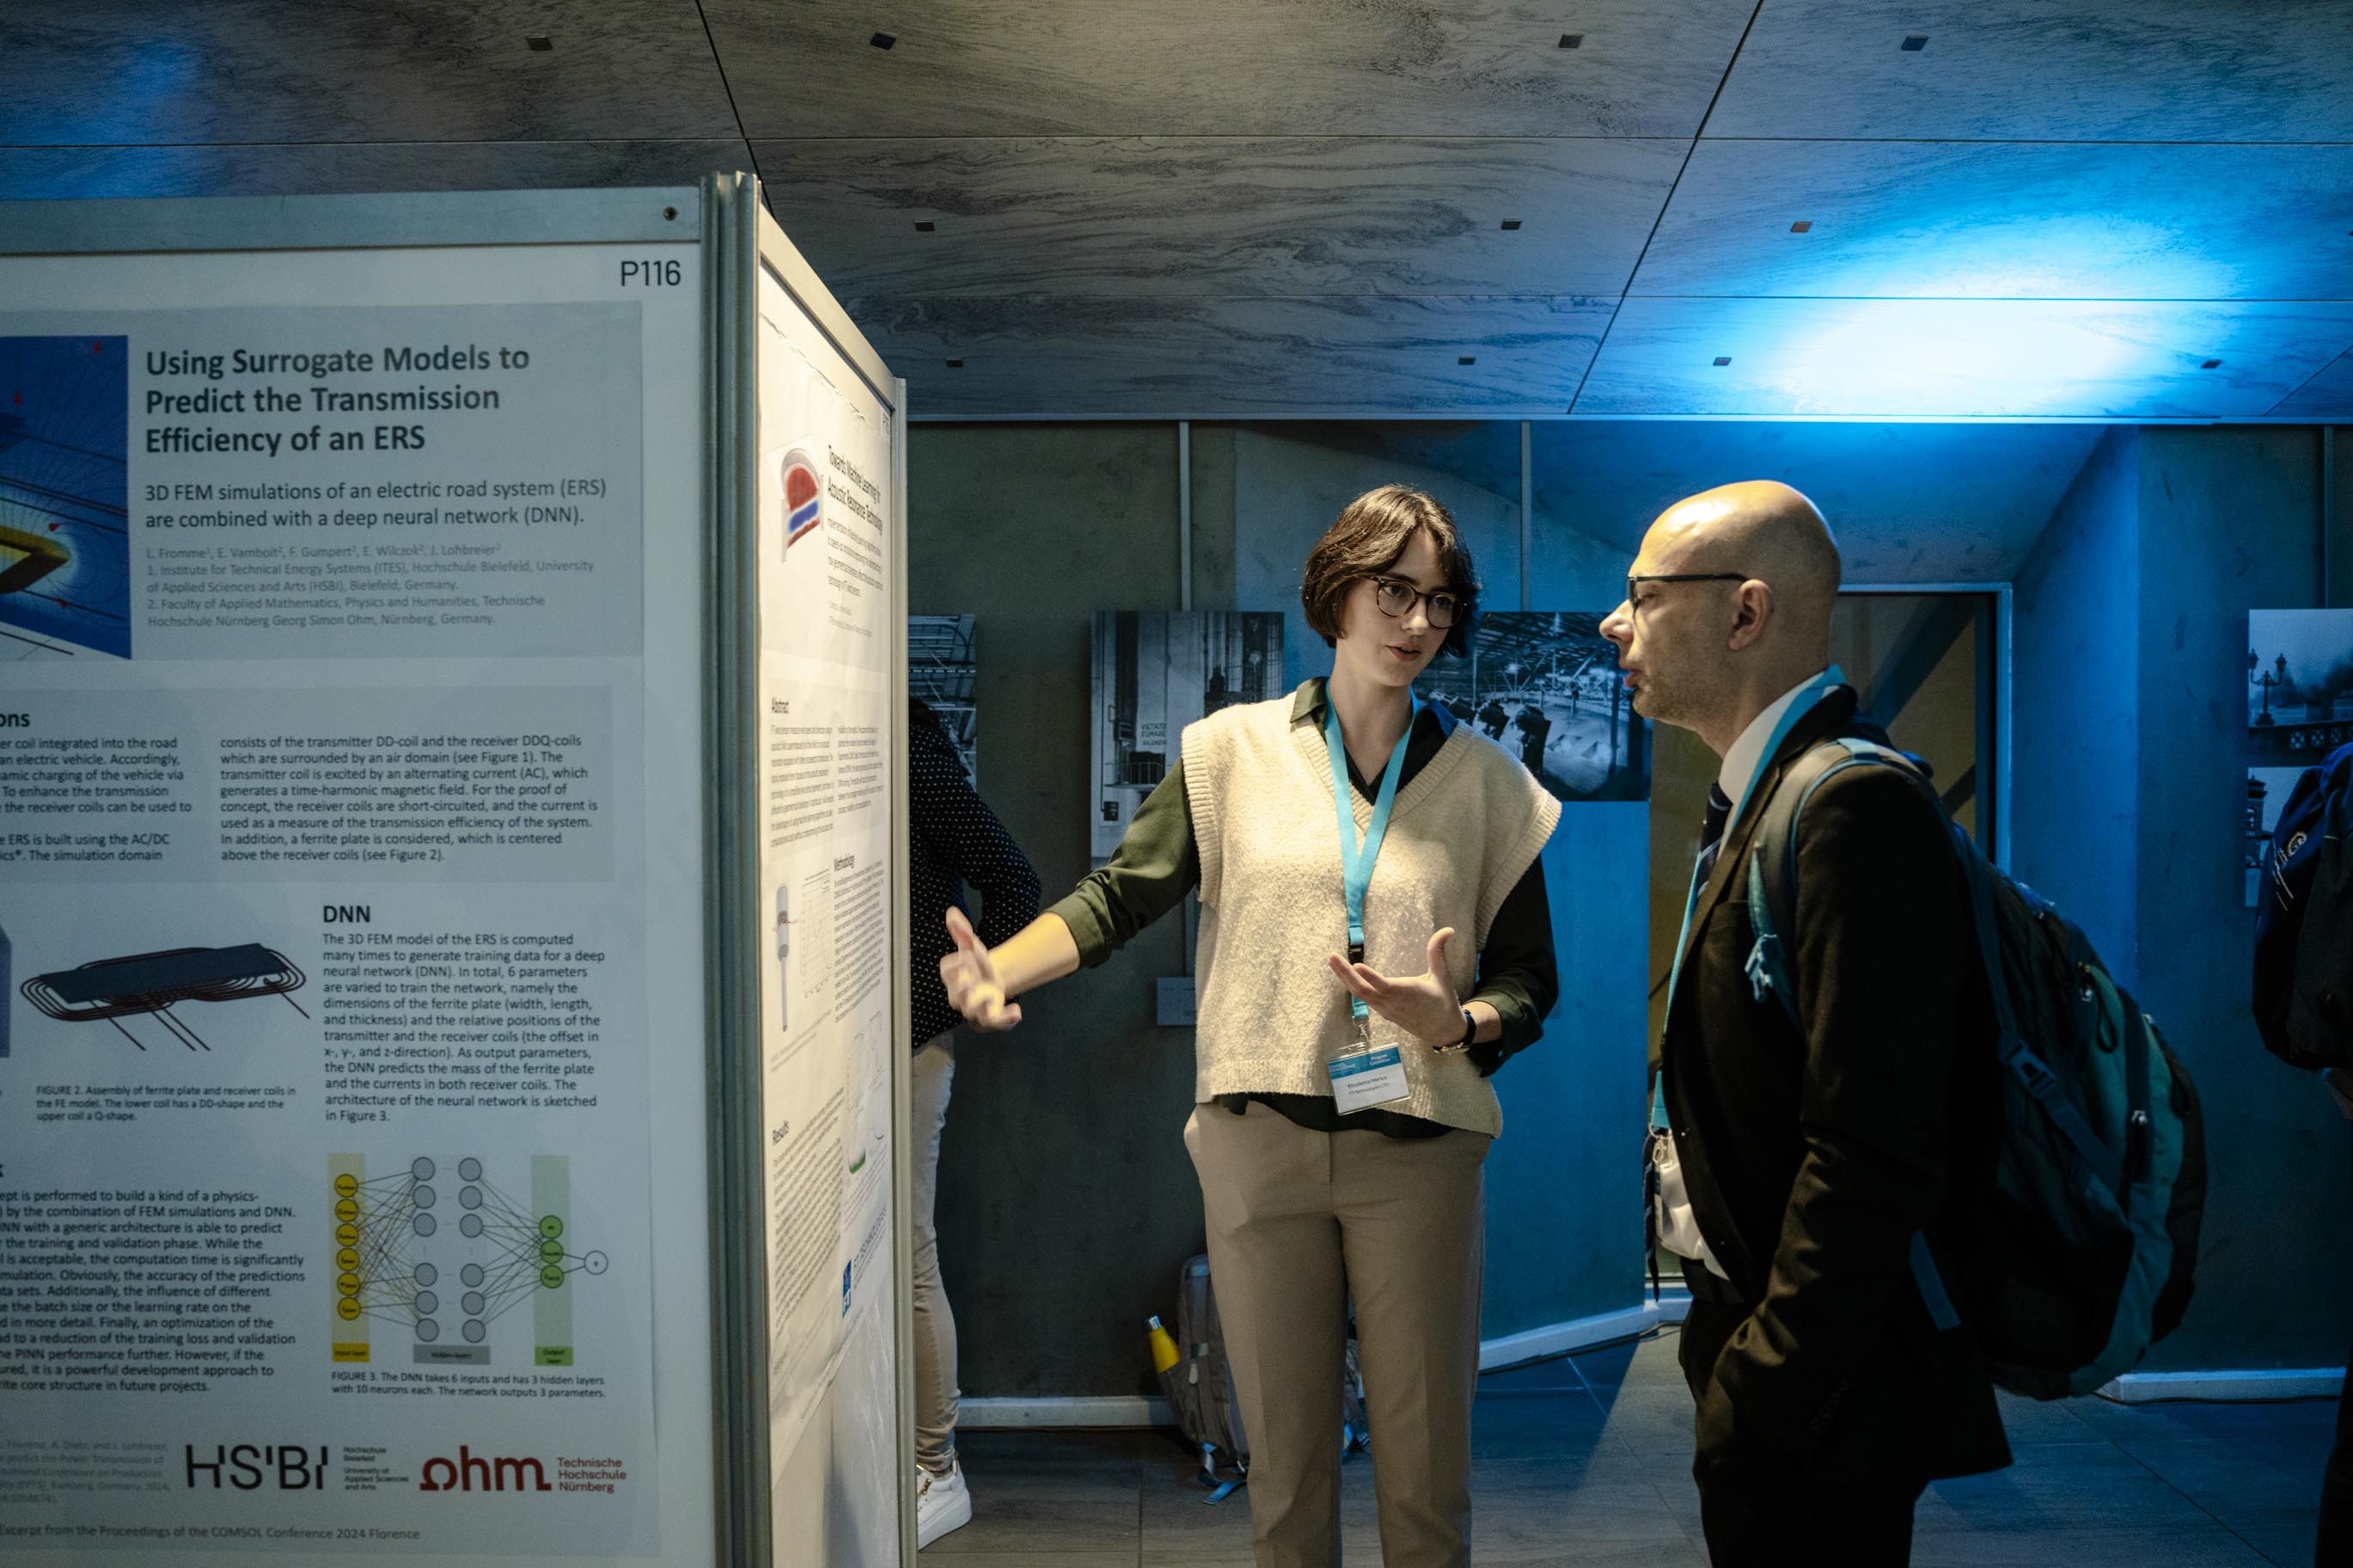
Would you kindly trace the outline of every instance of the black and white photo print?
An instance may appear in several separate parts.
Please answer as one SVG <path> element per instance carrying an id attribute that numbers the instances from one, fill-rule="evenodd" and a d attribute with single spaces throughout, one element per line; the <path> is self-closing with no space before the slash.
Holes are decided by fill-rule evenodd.
<path id="1" fill-rule="evenodd" d="M 1090 847 L 1099 861 L 1113 854 L 1136 808 L 1176 762 L 1181 731 L 1187 723 L 1234 704 L 1264 700 L 1279 695 L 1282 678 L 1282 616 L 1272 612 L 1102 612 L 1094 615 Z"/>
<path id="2" fill-rule="evenodd" d="M 1565 802 L 1647 800 L 1650 783 L 1649 722 L 1633 713 L 1620 675 L 1615 647 L 1599 635 L 1602 612 L 1513 611 L 1481 615 L 1468 659 L 1441 658 L 1430 664 L 1418 686 L 1425 700 L 1440 701 L 1521 761 L 1551 793 Z"/>

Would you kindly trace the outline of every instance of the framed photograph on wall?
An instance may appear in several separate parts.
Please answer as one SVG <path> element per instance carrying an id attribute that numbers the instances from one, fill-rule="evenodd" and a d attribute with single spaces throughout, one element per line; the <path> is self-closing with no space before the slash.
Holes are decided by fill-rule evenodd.
<path id="1" fill-rule="evenodd" d="M 1442 701 L 1461 719 L 1520 759 L 1550 792 L 1565 802 L 1642 801 L 1650 797 L 1650 723 L 1633 712 L 1620 676 L 1616 647 L 1598 634 L 1605 612 L 1514 611 L 1480 616 L 1468 659 L 1441 657 L 1428 668 L 1417 687 L 1425 700 Z"/>
<path id="2" fill-rule="evenodd" d="M 2315 761 L 2353 739 L 2353 608 L 2250 611 L 2247 679 L 2248 731 L 2253 752 L 2259 757 Z"/>
<path id="3" fill-rule="evenodd" d="M 1103 612 L 1094 616 L 1091 757 L 1090 847 L 1095 860 L 1113 855 L 1137 807 L 1178 761 L 1181 732 L 1187 724 L 1229 706 L 1278 697 L 1282 679 L 1282 616 L 1272 612 Z"/>

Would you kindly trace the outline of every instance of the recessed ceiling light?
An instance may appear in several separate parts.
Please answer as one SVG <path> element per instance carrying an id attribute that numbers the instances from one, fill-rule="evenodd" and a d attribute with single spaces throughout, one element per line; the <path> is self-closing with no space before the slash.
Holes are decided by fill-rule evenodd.
<path id="1" fill-rule="evenodd" d="M 1559 39 L 1558 47 L 1565 49 L 1576 49 L 1581 47 L 1583 34 L 1562 34 Z"/>
<path id="2" fill-rule="evenodd" d="M 871 46 L 880 49 L 887 50 L 892 47 L 897 40 L 895 36 L 878 31 L 871 36 L 869 41 Z"/>
<path id="3" fill-rule="evenodd" d="M 529 48 L 533 51 L 545 52 L 553 49 L 552 38 L 546 36 L 526 36 L 526 43 Z"/>
<path id="4" fill-rule="evenodd" d="M 1919 52 L 1924 50 L 1928 41 L 1927 35 L 1912 35 L 1905 37 L 1900 47 L 1903 52 Z"/>
<path id="5" fill-rule="evenodd" d="M 1809 233 L 1813 226 L 1810 220 L 1802 220 L 1791 223 L 1789 232 L 1796 234 L 1802 234 Z"/>
<path id="6" fill-rule="evenodd" d="M 1522 227 L 1522 220 L 1516 219 L 1501 220 L 1501 228 L 1505 231 L 1516 231 Z"/>
<path id="7" fill-rule="evenodd" d="M 2218 358 L 2205 360 L 2200 368 L 2209 370 L 2220 367 L 2223 362 Z"/>
<path id="8" fill-rule="evenodd" d="M 1458 364 L 1463 366 L 1470 366 L 1475 364 L 1477 357 L 1471 355 L 1458 356 Z"/>
<path id="9" fill-rule="evenodd" d="M 913 223 L 913 227 L 916 232 L 923 233 L 931 233 L 935 231 L 935 223 L 931 220 L 918 220 Z"/>
<path id="10" fill-rule="evenodd" d="M 1729 356 L 1716 356 L 1713 362 L 1714 365 L 1719 367 L 1727 366 L 1732 363 Z"/>
<path id="11" fill-rule="evenodd" d="M 959 369 L 964 367 L 964 361 L 959 358 L 954 358 L 944 361 L 946 369 Z"/>

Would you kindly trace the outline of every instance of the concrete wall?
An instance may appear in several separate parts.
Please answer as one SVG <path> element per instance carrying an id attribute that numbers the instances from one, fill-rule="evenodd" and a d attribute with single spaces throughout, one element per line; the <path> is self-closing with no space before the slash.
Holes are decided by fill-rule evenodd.
<path id="1" fill-rule="evenodd" d="M 2014 583 L 2011 870 L 2077 921 L 2122 982 L 2134 984 L 2137 938 L 2133 890 L 2138 820 L 2140 538 L 2138 529 L 2138 432 L 2113 429 L 2090 456 Z"/>
<path id="2" fill-rule="evenodd" d="M 1193 1100 L 1190 1032 L 1155 1026 L 1152 976 L 1183 972 L 1182 923 L 1171 920 L 1149 931 L 1113 964 L 1071 977 L 1032 1003 L 1019 1030 L 1002 1036 L 960 1033 L 953 1100 L 940 1164 L 938 1215 L 944 1276 L 961 1326 L 963 1388 L 974 1395 L 1126 1394 L 1144 1391 L 1144 1317 L 1171 1310 L 1176 1264 L 1203 1245 L 1199 1194 L 1178 1133 Z M 1091 620 L 1095 608 L 1176 609 L 1178 598 L 1176 437 L 1171 425 L 1078 426 L 915 426 L 910 447 L 910 608 L 976 614 L 979 787 L 1036 865 L 1050 901 L 1089 868 L 1085 827 Z"/>
<path id="3" fill-rule="evenodd" d="M 2248 1016 L 2253 915 L 2243 907 L 2242 848 L 2247 610 L 2320 605 L 2319 435 L 2310 428 L 2147 428 L 2138 437 L 2140 820 L 2137 844 L 2137 997 L 2160 1024 L 2205 1098 L 2211 1188 L 2196 1300 L 2181 1331 L 2152 1352 L 2151 1368 L 2340 1365 L 2349 1328 L 2344 1306 L 2353 1274 L 2342 1239 L 2353 1231 L 2346 1175 L 2348 1128 L 2319 1085 L 2267 1057 Z"/>
<path id="4" fill-rule="evenodd" d="M 2087 462 L 2016 581 L 2015 869 L 2075 919 L 2162 1029 L 2204 1100 L 2211 1186 L 2195 1300 L 2181 1331 L 2152 1351 L 2146 1370 L 2338 1365 L 2346 1353 L 2345 1300 L 2353 1272 L 2336 1239 L 2348 1233 L 2346 1126 L 2317 1083 L 2268 1058 L 2248 1016 L 2253 915 L 2243 907 L 2242 857 L 2247 612 L 2323 604 L 2319 431 L 2257 426 L 2113 430 Z"/>

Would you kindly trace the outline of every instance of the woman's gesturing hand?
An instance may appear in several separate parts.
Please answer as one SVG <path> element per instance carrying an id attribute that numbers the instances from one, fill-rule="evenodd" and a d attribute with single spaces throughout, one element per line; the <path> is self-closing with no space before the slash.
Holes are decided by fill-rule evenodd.
<path id="1" fill-rule="evenodd" d="M 1364 1001 L 1371 1010 L 1433 1047 L 1452 1047 L 1465 1035 L 1461 1006 L 1446 968 L 1444 951 L 1455 933 L 1451 927 L 1440 929 L 1429 939 L 1425 973 L 1390 980 L 1363 963 L 1352 963 L 1337 953 L 1327 958 L 1332 971 L 1351 994 Z"/>
<path id="2" fill-rule="evenodd" d="M 1019 1005 L 1008 1003 L 989 949 L 979 941 L 964 911 L 951 904 L 945 914 L 946 928 L 956 945 L 955 950 L 939 960 L 939 970 L 950 1003 L 973 1027 L 987 1031 L 1007 1031 L 1019 1023 L 1023 1015 Z"/>

